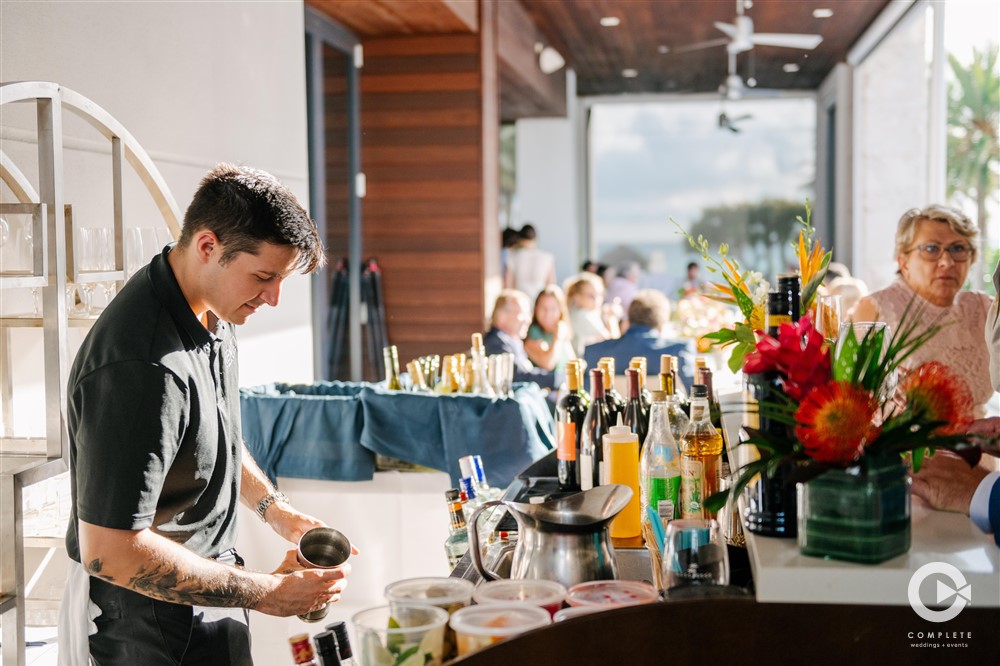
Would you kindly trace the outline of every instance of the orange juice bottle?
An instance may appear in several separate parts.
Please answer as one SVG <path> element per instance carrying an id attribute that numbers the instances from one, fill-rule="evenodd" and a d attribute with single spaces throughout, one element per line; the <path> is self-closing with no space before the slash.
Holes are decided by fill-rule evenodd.
<path id="1" fill-rule="evenodd" d="M 637 435 L 632 433 L 629 427 L 620 423 L 611 427 L 608 434 L 603 437 L 604 451 L 608 466 L 608 483 L 625 485 L 632 489 L 632 496 L 628 504 L 612 521 L 610 527 L 610 535 L 615 538 L 632 538 L 641 536 L 641 504 L 639 484 L 639 444 Z"/>

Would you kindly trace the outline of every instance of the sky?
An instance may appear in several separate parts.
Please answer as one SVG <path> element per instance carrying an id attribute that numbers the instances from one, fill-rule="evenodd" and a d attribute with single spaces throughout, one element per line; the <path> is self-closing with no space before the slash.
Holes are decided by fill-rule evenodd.
<path id="1" fill-rule="evenodd" d="M 769 197 L 802 200 L 811 195 L 815 158 L 815 105 L 811 99 L 743 99 L 735 102 L 704 98 L 700 101 L 601 105 L 594 107 L 591 128 L 591 148 L 593 152 L 595 239 L 599 255 L 620 244 L 630 245 L 648 255 L 651 242 L 670 255 L 674 253 L 662 247 L 680 240 L 662 231 L 671 216 L 685 225 L 696 220 L 705 206 L 755 201 Z M 1000 41 L 1000 3 L 995 0 L 947 0 L 945 11 L 945 47 L 965 63 L 971 59 L 973 45 Z M 718 128 L 718 115 L 724 110 L 730 118 L 749 116 L 737 122 L 738 134 Z"/>

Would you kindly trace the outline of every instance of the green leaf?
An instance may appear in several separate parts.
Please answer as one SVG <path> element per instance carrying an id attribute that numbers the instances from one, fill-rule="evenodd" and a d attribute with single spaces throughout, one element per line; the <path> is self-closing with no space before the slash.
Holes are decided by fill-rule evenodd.
<path id="1" fill-rule="evenodd" d="M 752 315 L 754 304 L 751 298 L 739 288 L 733 284 L 727 276 L 727 281 L 732 289 L 736 302 L 740 309 L 745 319 L 749 320 Z"/>
<path id="2" fill-rule="evenodd" d="M 402 664 L 413 655 L 416 654 L 420 647 L 419 645 L 414 645 L 401 653 L 396 657 L 395 666 L 398 666 Z"/>
<path id="3" fill-rule="evenodd" d="M 703 337 L 714 341 L 714 344 L 725 344 L 735 342 L 738 336 L 734 329 L 724 328 L 717 331 L 705 334 Z"/>
<path id="4" fill-rule="evenodd" d="M 918 447 L 912 451 L 912 468 L 914 473 L 920 472 L 927 450 L 925 447 Z"/>
<path id="5" fill-rule="evenodd" d="M 751 344 L 744 341 L 739 341 L 733 348 L 728 362 L 728 366 L 733 373 L 737 373 L 742 369 L 746 355 L 752 352 L 756 349 L 755 343 Z"/>
<path id="6" fill-rule="evenodd" d="M 857 362 L 859 347 L 858 341 L 854 333 L 853 327 L 849 327 L 845 338 L 841 345 L 832 366 L 833 374 L 833 378 L 837 381 L 847 381 L 851 379 Z"/>
<path id="7" fill-rule="evenodd" d="M 749 344 L 755 347 L 757 342 L 757 340 L 753 330 L 750 325 L 742 322 L 737 322 L 734 326 L 735 337 L 740 342 Z"/>

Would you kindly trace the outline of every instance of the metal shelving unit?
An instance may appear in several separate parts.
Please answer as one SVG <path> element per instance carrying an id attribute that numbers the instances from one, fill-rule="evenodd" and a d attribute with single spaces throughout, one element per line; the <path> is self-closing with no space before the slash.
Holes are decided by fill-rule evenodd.
<path id="1" fill-rule="evenodd" d="M 18 201 L 0 203 L 0 213 L 31 215 L 33 248 L 30 270 L 0 271 L 0 290 L 16 288 L 39 288 L 42 296 L 41 317 L 0 317 L 0 389 L 5 429 L 11 424 L 14 387 L 11 369 L 13 354 L 11 331 L 17 328 L 40 328 L 43 338 L 45 414 L 45 439 L 14 438 L 6 431 L 0 439 L 0 620 L 2 624 L 2 663 L 9 666 L 25 665 L 25 594 L 24 549 L 33 537 L 24 534 L 22 507 L 24 489 L 68 470 L 68 439 L 65 416 L 67 383 L 70 365 L 67 334 L 70 327 L 91 325 L 93 318 L 71 318 L 67 316 L 66 283 L 124 281 L 124 247 L 123 172 L 128 162 L 156 204 L 171 235 L 179 236 L 181 215 L 161 175 L 131 134 L 105 110 L 76 92 L 50 82 L 0 83 L 0 105 L 19 103 L 35 105 L 38 160 L 37 190 L 12 160 L 0 149 L 0 177 Z M 74 232 L 72 216 L 64 200 L 63 121 L 64 109 L 85 120 L 110 141 L 113 194 L 114 269 L 109 271 L 82 271 L 74 260 L 73 246 Z"/>

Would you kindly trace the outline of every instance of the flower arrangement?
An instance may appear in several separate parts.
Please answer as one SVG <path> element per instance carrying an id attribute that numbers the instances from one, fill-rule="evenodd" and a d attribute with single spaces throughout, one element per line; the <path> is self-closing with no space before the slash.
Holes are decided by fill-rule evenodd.
<path id="1" fill-rule="evenodd" d="M 703 336 L 711 342 L 711 346 L 732 347 L 728 365 L 734 373 L 742 369 L 745 357 L 754 350 L 759 332 L 764 329 L 767 298 L 770 286 L 760 273 L 748 270 L 742 271 L 736 258 L 729 256 L 729 246 L 724 243 L 719 245 L 718 258 L 710 254 L 708 241 L 700 234 L 696 239 L 671 219 L 688 241 L 701 254 L 709 272 L 721 274 L 725 283 L 710 282 L 707 297 L 738 306 L 744 321 L 738 321 L 731 327 L 722 327 Z M 823 250 L 822 246 L 814 237 L 815 230 L 811 223 L 811 208 L 808 199 L 805 203 L 805 218 L 798 215 L 796 219 L 801 226 L 796 247 L 801 285 L 801 305 L 803 313 L 812 308 L 820 285 L 825 277 L 833 252 Z"/>
<path id="2" fill-rule="evenodd" d="M 869 464 L 910 452 L 914 471 L 918 471 L 925 456 L 937 449 L 963 450 L 976 448 L 976 437 L 964 434 L 973 417 L 971 393 L 963 379 L 935 360 L 909 370 L 897 385 L 902 363 L 941 329 L 940 324 L 921 328 L 919 311 L 911 304 L 903 314 L 898 330 L 888 336 L 884 328 L 872 328 L 859 340 L 851 328 L 833 355 L 807 314 L 797 324 L 782 324 L 776 338 L 764 334 L 746 358 L 743 370 L 749 376 L 771 373 L 780 389 L 756 405 L 760 417 L 785 426 L 765 432 L 745 427 L 749 438 L 742 443 L 756 445 L 762 456 L 739 469 L 731 491 L 736 498 L 759 472 L 773 474 L 784 462 L 796 463 L 795 481 L 806 481 L 830 469 L 845 469 L 863 474 Z M 729 490 L 706 499 L 706 507 L 716 511 L 727 501 Z"/>

